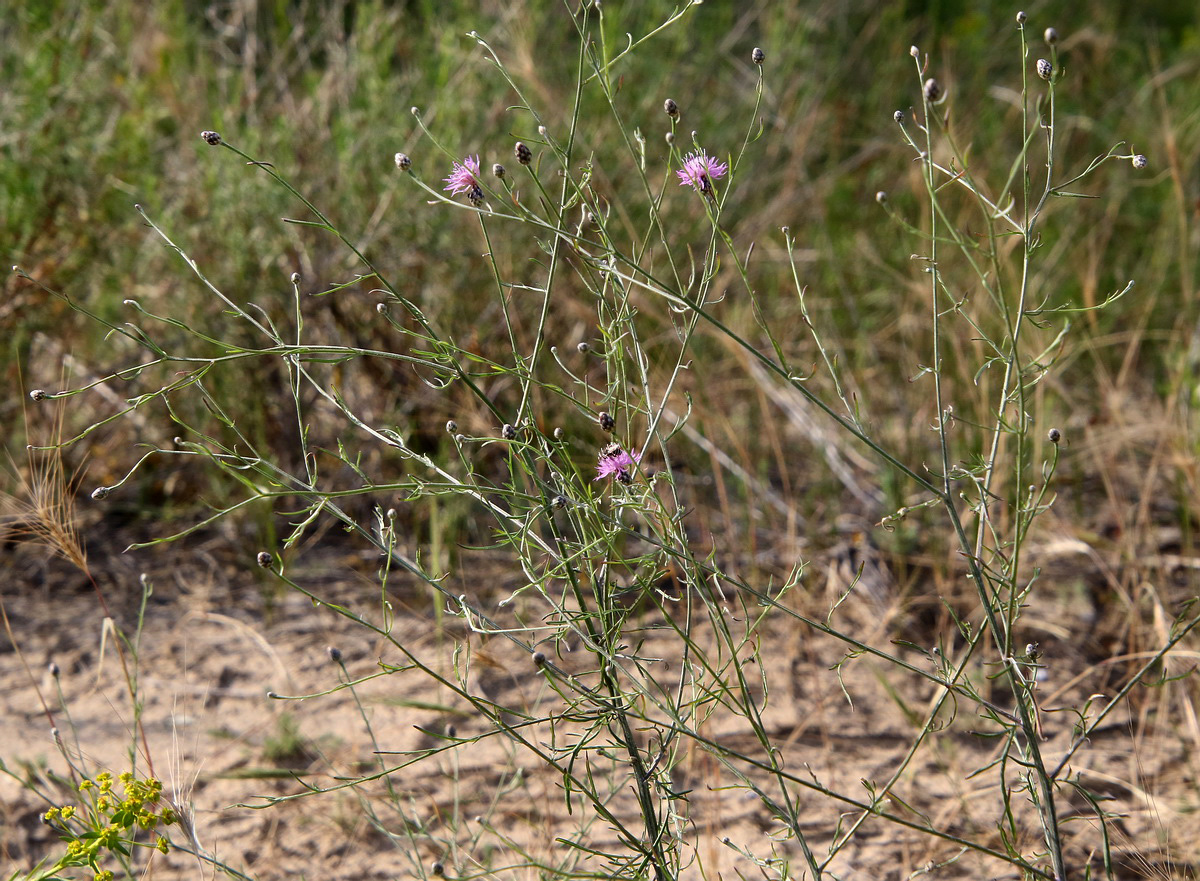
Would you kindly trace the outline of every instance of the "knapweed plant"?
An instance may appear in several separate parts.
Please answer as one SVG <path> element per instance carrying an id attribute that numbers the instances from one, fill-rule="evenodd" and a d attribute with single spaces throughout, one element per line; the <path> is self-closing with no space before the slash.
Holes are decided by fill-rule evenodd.
<path id="1" fill-rule="evenodd" d="M 106 326 L 145 355 L 101 381 L 139 384 L 126 413 L 161 405 L 179 428 L 171 443 L 155 441 L 125 478 L 93 492 L 98 501 L 119 497 L 146 465 L 210 469 L 242 495 L 173 539 L 251 509 L 288 525 L 277 545 L 246 549 L 244 560 L 378 639 L 379 667 L 361 678 L 344 671 L 337 692 L 379 677 L 426 677 L 429 688 L 469 709 L 473 720 L 404 751 L 375 737 L 370 710 L 356 704 L 377 748 L 369 763 L 265 800 L 334 798 L 351 792 L 384 839 L 411 857 L 414 872 L 459 877 L 712 878 L 719 870 L 775 878 L 854 877 L 855 854 L 869 836 L 919 842 L 922 864 L 895 867 L 895 878 L 954 865 L 975 877 L 1078 878 L 1110 866 L 1109 814 L 1072 768 L 1092 733 L 1197 621 L 1179 621 L 1117 692 L 1098 703 L 1071 693 L 1047 707 L 1039 691 L 1044 652 L 1023 634 L 1022 611 L 1043 585 L 1026 549 L 1050 506 L 1063 437 L 1052 397 L 1041 395 L 1082 307 L 1039 282 L 1055 217 L 1104 175 L 1137 173 L 1148 161 L 1120 144 L 1088 162 L 1060 151 L 1057 92 L 1067 86 L 1052 29 L 1039 59 L 1024 14 L 1017 16 L 1010 87 L 1022 135 L 1015 155 L 978 166 L 955 107 L 981 101 L 942 85 L 936 60 L 913 48 L 914 80 L 896 84 L 895 134 L 912 156 L 896 160 L 897 193 L 880 193 L 881 221 L 911 237 L 911 268 L 927 290 L 922 361 L 895 367 L 895 381 L 924 389 L 928 418 L 923 448 L 897 448 L 856 393 L 857 379 L 809 308 L 813 298 L 795 254 L 806 232 L 786 229 L 768 243 L 783 258 L 762 266 L 730 198 L 748 176 L 787 174 L 764 166 L 770 132 L 759 119 L 772 76 L 769 50 L 746 48 L 745 128 L 689 132 L 678 98 L 653 97 L 660 135 L 643 132 L 641 97 L 623 78 L 623 63 L 689 14 L 686 7 L 643 36 L 614 45 L 599 2 L 573 9 L 577 54 L 573 104 L 547 107 L 482 35 L 469 35 L 510 91 L 510 141 L 451 144 L 421 107 L 411 109 L 421 146 L 393 156 L 407 212 L 457 213 L 468 251 L 488 268 L 492 288 L 470 292 L 482 331 L 470 340 L 447 331 L 437 309 L 288 177 L 286 160 L 248 154 L 233 131 L 201 135 L 231 174 L 267 174 L 297 200 L 292 224 L 347 250 L 358 269 L 344 278 L 291 279 L 289 311 L 231 293 L 218 267 L 196 265 L 174 233 L 146 220 L 228 318 L 229 333 L 216 338 L 130 299 L 128 322 Z M 917 528 L 970 586 L 971 600 L 944 599 L 954 629 L 931 644 L 887 629 L 898 602 L 893 585 L 868 583 L 868 560 L 851 561 L 833 597 L 819 598 L 819 575 L 788 547 L 764 562 L 751 529 L 708 530 L 733 482 L 758 517 L 799 515 L 767 468 L 754 474 L 710 441 L 711 429 L 690 405 L 718 360 L 739 365 L 749 389 L 789 404 L 828 438 L 833 484 L 845 487 L 845 510 L 882 530 Z M 849 702 L 874 676 L 906 714 L 905 749 L 883 768 L 815 767 L 806 750 L 818 693 Z M 496 742 L 504 746 L 495 792 L 476 794 L 477 819 L 425 812 L 403 785 L 411 769 Z M 379 557 L 374 601 L 332 602 L 304 578 L 302 547 L 332 522 Z M 235 406 L 212 392 L 212 376 L 270 363 L 281 430 L 246 433 Z M 442 434 L 371 407 L 370 376 L 413 376 L 441 406 Z M 964 793 L 935 794 L 914 772 L 919 757 L 969 740 L 972 752 L 950 777 L 980 804 L 969 823 L 935 803 Z M 314 337 L 307 319 L 335 298 L 375 316 L 387 345 Z M 434 598 L 428 613 L 449 639 L 431 645 L 402 640 L 394 596 L 417 586 Z M 835 649 L 836 667 L 822 683 L 793 682 L 789 665 L 763 648 L 782 643 L 799 652 Z M 766 319 L 758 290 L 764 273 L 777 273 L 796 300 L 787 326 Z M 523 686 L 500 693 L 479 686 L 480 649 L 488 645 Z M 853 477 L 842 453 L 874 458 L 876 486 Z M 422 554 L 405 524 L 424 525 L 447 554 Z M 558 802 L 530 797 L 529 776 L 550 775 Z M 590 145 L 599 129 L 622 148 L 600 155 Z M 515 834 L 505 817 L 545 829 L 542 837 Z M 464 511 L 450 535 L 434 515 Z M 900 198 L 909 157 L 918 184 Z M 717 471 L 712 492 L 697 463 Z"/>

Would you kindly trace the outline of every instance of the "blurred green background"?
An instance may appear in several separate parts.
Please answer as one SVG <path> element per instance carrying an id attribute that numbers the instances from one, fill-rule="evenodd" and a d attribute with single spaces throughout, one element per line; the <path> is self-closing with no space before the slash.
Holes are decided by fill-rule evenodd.
<path id="1" fill-rule="evenodd" d="M 411 106 L 450 153 L 512 164 L 512 143 L 537 132 L 469 31 L 485 37 L 555 131 L 566 131 L 572 106 L 578 40 L 568 4 L 545 0 L 467 3 L 240 0 L 132 4 L 78 1 L 6 4 L 0 15 L 0 237 L 7 261 L 111 321 L 127 321 L 126 297 L 204 330 L 228 322 L 219 305 L 132 209 L 136 202 L 233 298 L 283 315 L 291 308 L 290 272 L 301 272 L 305 293 L 349 280 L 359 268 L 332 236 L 281 222 L 304 209 L 263 174 L 204 144 L 197 134 L 210 128 L 292 181 L 464 348 L 488 352 L 501 326 L 475 217 L 435 207 L 392 164 L 395 151 L 410 153 L 422 180 L 439 187 L 452 158 L 419 133 Z M 645 135 L 649 164 L 667 166 L 665 97 L 680 102 L 680 127 L 720 157 L 732 153 L 753 123 L 754 45 L 766 49 L 762 136 L 750 148 L 722 217 L 742 254 L 756 242 L 751 280 L 772 326 L 798 328 L 796 299 L 779 227 L 792 229 L 813 318 L 854 380 L 854 390 L 881 436 L 919 461 L 930 439 L 927 395 L 906 392 L 920 365 L 928 329 L 925 282 L 909 256 L 923 249 L 875 203 L 876 190 L 909 222 L 922 225 L 919 172 L 891 116 L 917 102 L 918 79 L 908 46 L 919 45 L 950 95 L 947 107 L 979 174 L 1002 182 L 1020 145 L 1021 58 L 1012 5 L 992 3 L 739 3 L 708 0 L 618 65 L 617 103 L 627 127 Z M 1134 277 L 1138 288 L 1108 311 L 1084 315 L 1036 414 L 1069 432 L 1067 471 L 1094 497 L 1156 492 L 1170 519 L 1190 522 L 1196 480 L 1193 407 L 1200 351 L 1195 254 L 1200 206 L 1200 10 L 1183 3 L 1141 9 L 1121 2 L 1033 2 L 1027 7 L 1032 61 L 1045 52 L 1041 30 L 1056 26 L 1065 77 L 1059 91 L 1060 146 L 1066 167 L 1077 170 L 1120 140 L 1150 158 L 1146 172 L 1111 162 L 1082 186 L 1095 200 L 1053 203 L 1035 288 L 1059 302 L 1096 303 Z M 695 425 L 750 473 L 803 497 L 808 515 L 828 515 L 841 489 L 802 463 L 817 452 L 770 426 L 783 422 L 740 363 L 715 339 L 698 343 L 697 354 L 712 358 L 695 393 Z M 27 281 L 8 274 L 0 312 L 7 343 L 0 356 L 10 393 L 0 403 L 17 440 L 24 390 L 56 387 L 64 357 L 76 383 L 126 364 L 131 351 Z M 372 409 L 429 450 L 444 443 L 443 421 L 453 415 L 469 432 L 495 432 L 482 413 L 458 412 L 411 376 L 388 366 L 358 377 Z M 637 205 L 629 158 L 597 92 L 585 92 L 578 159 L 593 162 L 595 186 L 616 205 Z M 374 317 L 379 296 L 365 283 L 310 303 L 314 337 L 383 349 L 396 342 Z M 213 374 L 211 388 L 249 418 L 243 429 L 270 441 L 280 404 L 267 366 L 259 378 L 239 370 Z M 102 433 L 91 449 L 92 486 L 130 466 L 135 440 L 165 441 L 175 429 L 164 414 L 128 435 Z M 611 44 L 648 33 L 671 14 L 671 3 L 606 0 L 604 25 Z M 565 349 L 594 336 L 594 309 L 556 296 L 549 340 Z M 514 277 L 535 281 L 536 248 L 528 232 L 516 230 L 495 249 Z M 664 209 L 682 253 L 704 233 L 693 204 L 678 200 Z M 754 335 L 753 312 L 730 274 L 729 321 Z M 149 513 L 182 495 L 150 480 L 136 502 Z M 816 352 L 799 332 L 788 350 L 797 363 L 816 363 Z M 1128 493 L 1111 488 L 1114 474 L 1136 484 Z M 102 401 L 83 421 L 110 415 Z M 627 218 L 631 237 L 645 219 Z"/>

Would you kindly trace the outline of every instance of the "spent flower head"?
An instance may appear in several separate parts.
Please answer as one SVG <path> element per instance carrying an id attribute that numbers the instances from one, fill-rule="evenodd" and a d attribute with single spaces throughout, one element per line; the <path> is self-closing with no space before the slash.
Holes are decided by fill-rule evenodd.
<path id="1" fill-rule="evenodd" d="M 454 195 L 466 193 L 470 194 L 481 189 L 477 179 L 480 172 L 480 165 L 479 156 L 465 156 L 462 162 L 454 161 L 451 175 L 443 180 L 448 184 L 444 189 Z"/>
<path id="2" fill-rule="evenodd" d="M 711 192 L 711 182 L 722 178 L 729 172 L 727 164 L 707 155 L 703 149 L 685 156 L 684 167 L 676 172 L 681 186 L 691 186 L 703 193 Z"/>

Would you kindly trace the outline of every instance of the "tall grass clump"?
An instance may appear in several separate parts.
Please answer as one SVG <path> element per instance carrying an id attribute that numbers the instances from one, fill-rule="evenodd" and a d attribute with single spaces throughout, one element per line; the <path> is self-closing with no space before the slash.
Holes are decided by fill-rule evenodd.
<path id="1" fill-rule="evenodd" d="M 707 94 L 687 82 L 650 97 L 624 78 L 628 62 L 687 25 L 691 4 L 627 36 L 600 3 L 570 9 L 572 99 L 549 105 L 485 34 L 470 32 L 487 74 L 505 86 L 503 115 L 512 136 L 464 144 L 422 105 L 411 107 L 412 143 L 389 159 L 403 187 L 394 210 L 452 218 L 454 235 L 431 260 L 482 265 L 489 286 L 427 297 L 394 268 L 406 256 L 373 250 L 359 228 L 289 175 L 287 158 L 258 152 L 229 130 L 200 134 L 221 182 L 262 175 L 291 202 L 285 223 L 338 249 L 353 268 L 305 277 L 302 267 L 242 290 L 215 264 L 193 260 L 183 237 L 137 209 L 221 321 L 202 329 L 130 296 L 119 321 L 62 298 L 105 328 L 130 361 L 107 376 L 41 397 L 72 400 L 106 384 L 131 389 L 114 420 L 158 407 L 173 426 L 170 443 L 151 436 L 126 474 L 92 490 L 98 503 L 120 499 L 147 466 L 208 470 L 229 494 L 205 519 L 145 544 L 161 544 L 251 513 L 270 522 L 239 555 L 313 603 L 313 615 L 342 617 L 381 646 L 377 669 L 352 675 L 335 646 L 338 683 L 320 694 L 270 693 L 270 701 L 320 700 L 347 691 L 374 747 L 368 767 L 340 768 L 257 804 L 347 796 L 417 875 L 657 879 L 759 873 L 770 878 L 850 877 L 865 841 L 882 834 L 908 842 L 925 859 L 898 871 L 1057 879 L 1113 872 L 1113 817 L 1077 766 L 1091 739 L 1147 677 L 1165 679 L 1167 655 L 1200 621 L 1186 609 L 1104 698 L 1066 688 L 1049 704 L 1040 687 L 1063 652 L 1032 638 L 1025 611 L 1057 586 L 1042 579 L 1034 551 L 1055 501 L 1068 397 L 1053 381 L 1077 327 L 1133 291 L 1132 278 L 1090 303 L 1046 282 L 1060 273 L 1056 223 L 1104 194 L 1105 180 L 1144 173 L 1151 160 L 1121 143 L 1082 156 L 1062 150 L 1064 70 L 1056 33 L 1017 16 L 1003 121 L 1020 133 L 1009 156 L 974 142 L 970 109 L 980 100 L 940 78 L 938 59 L 912 47 L 913 74 L 891 124 L 907 155 L 876 199 L 913 258 L 893 271 L 921 293 L 919 312 L 896 317 L 910 329 L 912 361 L 857 376 L 858 344 L 823 326 L 802 255 L 808 230 L 761 231 L 739 189 L 790 174 L 775 166 L 765 107 L 776 79 L 770 46 L 743 51 L 742 126 L 691 130 L 688 114 Z M 824 689 L 852 702 L 875 682 L 904 713 L 904 748 L 883 766 L 861 769 L 811 763 L 806 727 L 821 698 L 777 656 L 778 645 L 835 659 Z M 380 738 L 358 692 L 379 677 L 418 680 L 468 717 L 402 750 Z M 916 585 L 951 626 L 901 628 L 901 597 L 863 535 L 865 520 L 949 559 Z M 828 469 L 817 503 L 792 498 L 787 475 L 770 463 L 743 463 L 736 434 L 750 447 L 788 437 L 788 428 L 746 415 L 745 396 L 766 400 L 820 452 L 806 467 Z M 379 560 L 371 598 L 333 599 L 306 578 L 302 560 L 329 525 Z M 413 771 L 479 749 L 504 756 L 490 793 L 455 792 L 453 810 L 427 812 L 405 783 Z M 829 562 L 826 596 L 799 533 L 831 533 L 850 522 L 858 552 Z M 334 307 L 374 321 L 370 346 L 341 337 L 316 317 Z M 391 381 L 418 388 L 425 406 L 402 413 L 378 407 L 377 392 Z M 958 750 L 945 795 L 916 759 Z M 270 431 L 248 430 L 239 407 L 268 400 L 275 419 Z M 489 688 L 479 668 L 491 654 L 504 656 L 513 687 Z M 406 641 L 402 615 L 425 615 L 442 639 Z M 915 403 L 906 433 L 896 428 L 888 396 Z M 943 809 L 970 787 L 976 804 L 966 819 Z M 248 375 L 273 381 L 228 395 Z M 737 371 L 737 394 L 713 386 Z M 202 828 L 184 844 L 204 856 Z"/>

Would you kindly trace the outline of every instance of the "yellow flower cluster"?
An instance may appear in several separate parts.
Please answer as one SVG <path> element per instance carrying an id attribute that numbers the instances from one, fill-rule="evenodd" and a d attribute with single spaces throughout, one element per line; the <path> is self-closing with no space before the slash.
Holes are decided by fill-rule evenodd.
<path id="1" fill-rule="evenodd" d="M 58 826 L 67 839 L 66 853 L 59 861 L 59 867 L 88 865 L 93 870 L 95 881 L 113 881 L 113 872 L 99 868 L 99 860 L 104 850 L 128 854 L 130 846 L 152 847 L 164 854 L 168 853 L 171 844 L 163 834 L 156 835 L 153 845 L 142 844 L 133 840 L 136 830 L 153 830 L 161 824 L 167 826 L 181 822 L 178 813 L 168 805 L 158 806 L 162 796 L 162 783 L 155 778 L 137 779 L 132 773 L 124 772 L 115 779 L 111 773 L 104 771 L 80 782 L 77 788 L 84 800 L 82 808 L 72 805 L 51 808 L 44 813 L 43 820 L 48 824 Z M 120 792 L 114 788 L 118 782 Z"/>

